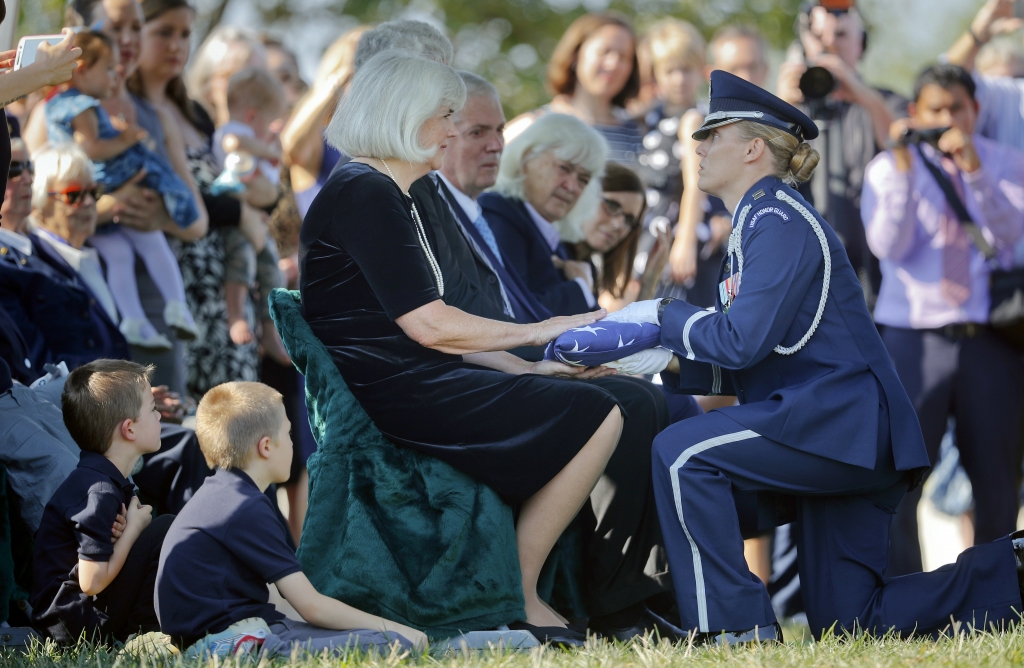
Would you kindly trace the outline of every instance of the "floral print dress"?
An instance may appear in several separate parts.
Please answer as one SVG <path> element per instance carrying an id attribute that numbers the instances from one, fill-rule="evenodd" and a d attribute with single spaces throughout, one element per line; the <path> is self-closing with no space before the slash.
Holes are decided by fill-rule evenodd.
<path id="1" fill-rule="evenodd" d="M 189 394 L 197 400 L 214 386 L 231 381 L 258 381 L 259 358 L 256 341 L 239 346 L 230 340 L 224 291 L 225 273 L 225 254 L 222 236 L 211 219 L 211 230 L 204 238 L 187 244 L 172 239 L 172 245 L 179 262 L 185 287 L 187 302 L 200 331 L 199 337 L 188 344 L 186 352 L 186 382 Z M 205 195 L 220 172 L 209 143 L 212 132 L 212 122 L 209 132 L 203 132 L 208 141 L 204 147 L 186 146 L 187 160 L 197 186 Z M 251 300 L 246 303 L 246 315 L 251 331 L 256 332 L 255 310 Z"/>

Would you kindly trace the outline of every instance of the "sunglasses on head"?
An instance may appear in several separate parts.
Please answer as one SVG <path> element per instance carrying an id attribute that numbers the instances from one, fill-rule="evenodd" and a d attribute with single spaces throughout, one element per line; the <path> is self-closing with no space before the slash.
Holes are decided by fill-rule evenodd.
<path id="1" fill-rule="evenodd" d="M 84 188 L 79 185 L 72 185 L 61 191 L 54 191 L 48 192 L 48 195 L 57 199 L 71 206 L 78 206 L 84 203 L 86 195 L 91 196 L 94 202 L 98 200 L 103 195 L 104 189 L 102 185 L 95 185 L 89 188 Z"/>
<path id="2" fill-rule="evenodd" d="M 30 174 L 34 174 L 34 168 L 31 161 L 14 161 L 12 160 L 10 164 L 8 176 L 9 179 L 14 179 L 20 177 L 25 170 Z"/>
<path id="3" fill-rule="evenodd" d="M 613 218 L 621 217 L 626 227 L 633 229 L 639 224 L 639 220 L 634 215 L 625 212 L 622 205 L 617 201 L 606 198 L 602 198 L 602 203 L 607 215 Z"/>

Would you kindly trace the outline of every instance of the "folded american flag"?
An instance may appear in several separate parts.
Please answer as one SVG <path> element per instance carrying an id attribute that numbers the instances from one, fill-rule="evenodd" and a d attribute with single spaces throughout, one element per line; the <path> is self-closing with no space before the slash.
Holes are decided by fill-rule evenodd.
<path id="1" fill-rule="evenodd" d="M 622 322 L 599 321 L 588 326 L 567 331 L 550 343 L 545 351 L 545 359 L 558 361 L 575 366 L 597 366 L 611 362 L 660 344 L 660 327 L 655 324 Z"/>

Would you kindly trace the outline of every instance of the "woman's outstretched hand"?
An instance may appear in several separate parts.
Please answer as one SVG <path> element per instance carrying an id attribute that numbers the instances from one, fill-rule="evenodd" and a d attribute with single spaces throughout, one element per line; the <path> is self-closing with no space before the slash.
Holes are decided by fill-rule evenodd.
<path id="1" fill-rule="evenodd" d="M 532 345 L 543 345 L 553 340 L 568 330 L 586 326 L 593 323 L 607 315 L 607 311 L 603 308 L 596 311 L 572 316 L 557 316 L 541 322 L 528 325 L 534 329 L 534 337 Z"/>
<path id="2" fill-rule="evenodd" d="M 604 366 L 592 367 L 580 367 L 568 365 L 555 360 L 542 360 L 531 365 L 525 373 L 565 378 L 586 379 L 598 378 L 617 374 L 615 370 Z"/>

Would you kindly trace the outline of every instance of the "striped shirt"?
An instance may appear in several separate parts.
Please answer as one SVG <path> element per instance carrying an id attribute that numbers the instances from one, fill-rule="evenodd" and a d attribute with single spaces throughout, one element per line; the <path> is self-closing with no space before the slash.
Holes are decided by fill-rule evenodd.
<path id="1" fill-rule="evenodd" d="M 591 126 L 605 138 L 609 148 L 608 161 L 619 163 L 635 169 L 638 164 L 638 159 L 643 150 L 643 138 L 640 127 L 633 119 L 627 119 L 618 125 L 595 124 Z"/>

